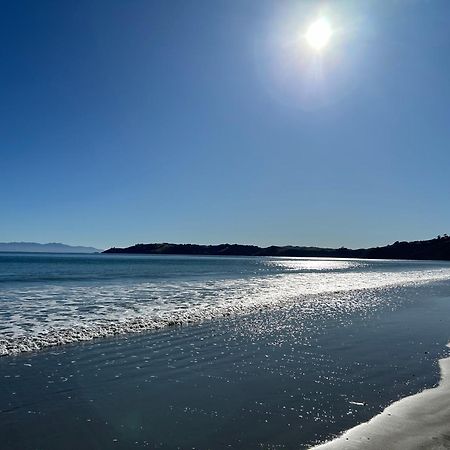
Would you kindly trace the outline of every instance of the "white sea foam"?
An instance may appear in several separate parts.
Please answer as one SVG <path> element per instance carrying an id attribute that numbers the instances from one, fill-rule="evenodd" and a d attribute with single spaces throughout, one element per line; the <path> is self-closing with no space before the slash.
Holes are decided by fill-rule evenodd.
<path id="1" fill-rule="evenodd" d="M 356 293 L 360 290 L 377 289 L 393 286 L 411 285 L 450 279 L 450 267 L 421 270 L 363 270 L 365 262 L 323 260 L 319 263 L 315 260 L 276 259 L 267 263 L 285 266 L 288 270 L 278 274 L 237 278 L 224 278 L 145 282 L 130 281 L 90 285 L 81 283 L 36 285 L 21 287 L 3 288 L 1 292 L 0 311 L 0 355 L 38 350 L 44 347 L 131 332 L 137 332 L 231 315 L 243 314 L 292 302 L 300 302 L 305 313 L 318 314 L 324 311 L 350 311 L 368 308 L 367 299 L 363 303 Z M 326 271 L 317 270 L 320 264 L 329 264 Z M 374 295 L 371 302 L 375 303 L 381 299 Z M 329 295 L 333 293 L 349 293 L 349 295 Z"/>

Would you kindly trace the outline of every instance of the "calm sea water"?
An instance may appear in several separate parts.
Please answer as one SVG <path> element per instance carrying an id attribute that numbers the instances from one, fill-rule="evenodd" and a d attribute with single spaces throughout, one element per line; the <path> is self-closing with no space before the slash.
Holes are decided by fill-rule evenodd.
<path id="1" fill-rule="evenodd" d="M 439 378 L 436 361 L 445 354 L 450 332 L 450 264 L 439 262 L 161 256 L 0 254 L 0 351 L 4 356 L 0 360 L 0 431 L 5 448 L 18 449 L 103 448 L 305 448 L 372 417 L 392 401 L 435 384 Z"/>

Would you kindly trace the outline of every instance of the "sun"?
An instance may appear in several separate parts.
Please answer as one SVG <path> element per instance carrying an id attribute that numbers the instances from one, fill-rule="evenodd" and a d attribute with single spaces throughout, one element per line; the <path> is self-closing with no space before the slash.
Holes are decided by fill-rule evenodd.
<path id="1" fill-rule="evenodd" d="M 328 21 L 324 18 L 319 18 L 314 22 L 310 25 L 306 33 L 306 39 L 309 45 L 314 49 L 318 51 L 323 50 L 329 43 L 330 39 L 332 35 L 332 30 L 330 25 Z"/>

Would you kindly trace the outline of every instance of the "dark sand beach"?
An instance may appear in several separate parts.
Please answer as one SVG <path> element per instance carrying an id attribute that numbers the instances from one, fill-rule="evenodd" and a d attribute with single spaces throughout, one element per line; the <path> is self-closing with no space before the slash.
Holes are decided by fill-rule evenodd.
<path id="1" fill-rule="evenodd" d="M 349 441 L 356 448 L 377 448 L 380 442 L 401 442 L 397 448 L 428 448 L 430 442 L 443 444 L 448 395 L 446 383 L 423 394 L 394 403 L 401 399 L 438 385 L 440 378 L 439 359 L 446 357 L 450 311 L 450 286 L 446 280 L 433 281 L 306 295 L 254 311 L 151 330 L 75 343 L 7 356 L 0 358 L 1 383 L 0 388 L 1 417 L 0 430 L 5 448 L 21 450 L 40 448 L 52 449 L 151 448 L 238 448 L 308 448 L 327 441 L 360 424 L 376 418 L 325 447 L 348 448 Z M 408 447 L 402 447 L 412 427 L 422 438 Z M 375 270 L 378 279 L 387 268 L 398 272 L 400 266 L 382 262 Z M 322 264 L 323 278 L 332 277 L 336 269 Z M 364 276 L 366 269 L 353 272 L 356 278 Z M 437 271 L 447 270 L 438 265 Z"/>

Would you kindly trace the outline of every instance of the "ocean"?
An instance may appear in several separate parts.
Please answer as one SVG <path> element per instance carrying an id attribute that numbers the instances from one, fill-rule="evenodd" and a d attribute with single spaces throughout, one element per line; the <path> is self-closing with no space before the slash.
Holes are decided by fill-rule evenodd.
<path id="1" fill-rule="evenodd" d="M 217 449 L 293 449 L 306 448 L 329 439 L 381 412 L 389 403 L 439 383 L 438 359 L 447 356 L 450 331 L 450 262 L 294 258 L 31 254 L 0 254 L 0 426 L 3 447 L 10 449 L 102 449 L 106 448 Z"/>

